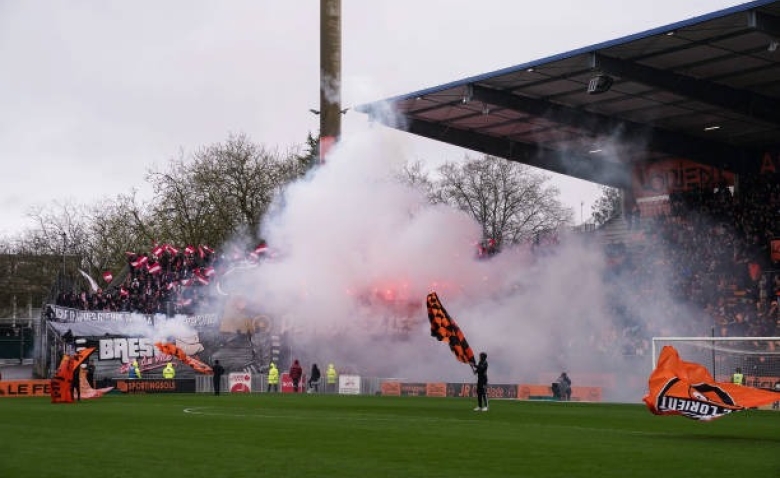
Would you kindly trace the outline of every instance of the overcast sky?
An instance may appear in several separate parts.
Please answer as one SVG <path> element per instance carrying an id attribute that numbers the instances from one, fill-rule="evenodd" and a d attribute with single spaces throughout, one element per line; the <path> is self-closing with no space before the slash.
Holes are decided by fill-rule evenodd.
<path id="1" fill-rule="evenodd" d="M 0 190 L 0 236 L 14 234 L 33 225 L 27 216 L 32 207 L 60 202 L 88 203 L 136 188 L 148 195 L 145 174 L 151 166 L 165 164 L 173 155 L 225 139 L 230 133 L 246 133 L 254 141 L 282 149 L 303 143 L 308 132 L 318 131 L 318 118 L 307 111 L 319 106 L 319 1 L 230 0 L 226 1 L 23 1 L 0 0 L 0 159 L 4 168 Z M 441 84 L 598 43 L 743 3 L 723 0 L 660 0 L 630 3 L 623 0 L 557 0 L 542 2 L 495 0 L 342 0 L 343 66 L 342 106 L 346 107 Z M 404 155 L 434 164 L 463 157 L 465 151 L 400 132 L 396 134 Z M 587 217 L 599 187 L 587 182 L 554 176 L 564 202 L 572 207 L 579 222 L 581 200 Z M 351 111 L 344 117 L 343 134 L 366 127 L 366 116 Z"/>

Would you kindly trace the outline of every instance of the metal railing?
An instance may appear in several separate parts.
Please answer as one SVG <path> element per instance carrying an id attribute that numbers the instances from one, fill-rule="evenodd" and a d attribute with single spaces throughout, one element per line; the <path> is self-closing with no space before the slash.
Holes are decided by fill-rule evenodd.
<path id="1" fill-rule="evenodd" d="M 386 379 L 376 377 L 361 377 L 360 395 L 376 395 L 380 393 L 381 389 L 381 382 Z M 213 377 L 206 375 L 199 375 L 195 377 L 196 379 L 196 393 L 214 393 L 213 382 Z M 253 374 L 251 381 L 251 393 L 267 393 L 267 375 L 261 374 Z M 226 375 L 221 378 L 221 383 L 220 390 L 225 393 L 229 393 L 228 384 L 228 377 Z M 318 393 L 327 393 L 323 379 L 321 381 Z M 302 382 L 303 392 L 305 394 L 307 384 Z"/>

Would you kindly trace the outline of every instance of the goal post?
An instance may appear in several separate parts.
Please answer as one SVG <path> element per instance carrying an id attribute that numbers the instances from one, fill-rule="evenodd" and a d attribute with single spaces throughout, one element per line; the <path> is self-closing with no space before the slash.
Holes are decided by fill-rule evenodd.
<path id="1" fill-rule="evenodd" d="M 677 350 L 682 360 L 698 363 L 707 368 L 717 382 L 730 382 L 735 369 L 740 368 L 745 377 L 745 385 L 760 388 L 772 389 L 780 386 L 780 341 L 780 337 L 652 337 L 652 369 L 656 367 L 658 356 L 663 346 L 670 345 Z"/>

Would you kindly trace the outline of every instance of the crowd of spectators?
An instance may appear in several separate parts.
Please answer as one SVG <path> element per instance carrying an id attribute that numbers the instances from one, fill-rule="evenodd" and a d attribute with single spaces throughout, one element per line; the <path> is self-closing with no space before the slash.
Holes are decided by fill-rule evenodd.
<path id="1" fill-rule="evenodd" d="M 256 261 L 263 257 L 267 248 L 263 243 L 247 254 L 234 250 L 227 254 L 220 255 L 207 246 L 177 248 L 169 245 L 155 246 L 148 252 L 128 253 L 126 268 L 105 287 L 94 290 L 85 287 L 78 292 L 73 290 L 59 293 L 56 300 L 57 305 L 81 310 L 123 312 L 136 312 L 144 314 L 165 314 L 170 316 L 178 314 L 192 314 L 197 311 L 212 310 L 216 296 L 213 290 L 218 283 L 219 276 L 239 262 Z"/>
<path id="2" fill-rule="evenodd" d="M 668 213 L 632 220 L 634 232 L 627 243 L 607 245 L 611 265 L 606 277 L 610 286 L 610 304 L 619 319 L 613 330 L 607 331 L 598 343 L 622 343 L 622 354 L 649 354 L 650 338 L 654 336 L 712 336 L 726 337 L 747 336 L 780 336 L 780 318 L 778 304 L 780 297 L 780 264 L 771 260 L 770 241 L 780 237 L 780 185 L 774 176 L 743 178 L 737 193 L 725 185 L 715 188 L 672 194 L 669 199 Z M 756 344 L 756 346 L 780 351 L 780 343 Z"/>

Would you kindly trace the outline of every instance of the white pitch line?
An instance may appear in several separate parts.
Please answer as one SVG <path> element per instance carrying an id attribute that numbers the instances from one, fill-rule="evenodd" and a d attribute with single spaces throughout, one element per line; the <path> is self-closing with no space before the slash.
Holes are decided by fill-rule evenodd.
<path id="1" fill-rule="evenodd" d="M 244 413 L 222 412 L 210 410 L 214 407 L 196 407 L 192 408 L 186 408 L 182 411 L 186 414 L 205 416 L 217 416 L 242 418 L 281 419 L 310 420 L 312 416 L 304 416 L 298 413 L 293 414 L 279 413 Z M 385 415 L 380 417 L 373 415 L 357 415 L 349 414 L 348 419 L 356 421 L 387 421 L 396 422 L 400 421 L 429 422 L 480 422 L 483 420 L 475 419 L 451 418 L 434 418 Z M 326 416 L 318 415 L 318 420 L 322 419 L 331 420 L 344 420 L 347 416 L 341 415 Z"/>

